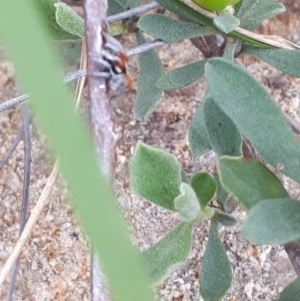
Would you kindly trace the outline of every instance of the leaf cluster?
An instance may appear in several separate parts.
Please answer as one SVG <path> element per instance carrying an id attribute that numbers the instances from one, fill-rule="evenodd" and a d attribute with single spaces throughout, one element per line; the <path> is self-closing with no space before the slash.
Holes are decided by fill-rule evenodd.
<path id="1" fill-rule="evenodd" d="M 300 210 L 299 203 L 291 198 L 273 171 L 280 165 L 282 173 L 300 183 L 300 144 L 289 126 L 283 113 L 263 87 L 244 70 L 234 63 L 234 59 L 242 54 L 248 54 L 266 62 L 286 74 L 300 78 L 300 50 L 279 49 L 239 34 L 236 30 L 238 27 L 253 31 L 262 21 L 285 11 L 284 6 L 275 0 L 242 0 L 232 9 L 227 9 L 219 13 L 212 19 L 196 10 L 185 2 L 178 0 L 156 0 L 163 7 L 177 16 L 173 17 L 152 13 L 140 17 L 137 23 L 138 30 L 136 37 L 138 45 L 146 43 L 145 33 L 156 39 L 171 43 L 193 38 L 218 34 L 224 37 L 222 57 L 200 60 L 168 72 L 164 72 L 162 64 L 154 49 L 139 55 L 140 71 L 137 89 L 137 96 L 134 108 L 135 117 L 141 120 L 147 120 L 163 96 L 165 91 L 179 89 L 192 83 L 204 76 L 208 87 L 207 91 L 196 111 L 189 129 L 189 143 L 192 155 L 197 158 L 212 150 L 217 154 L 216 170 L 214 176 L 201 170 L 188 179 L 176 158 L 159 148 L 145 145 L 141 141 L 137 144 L 130 166 L 130 178 L 133 191 L 151 202 L 168 210 L 178 212 L 181 218 L 180 224 L 168 235 L 141 255 L 154 282 L 160 281 L 173 269 L 186 261 L 192 241 L 191 237 L 194 224 L 210 219 L 210 230 L 200 276 L 200 292 L 205 300 L 221 300 L 231 285 L 231 268 L 223 245 L 218 235 L 218 225 L 233 226 L 236 221 L 231 215 L 237 201 L 248 213 L 241 232 L 246 239 L 257 244 L 283 244 L 300 239 Z M 78 40 L 83 37 L 84 29 L 83 20 L 71 11 L 68 6 L 55 0 L 41 1 L 40 9 L 46 16 L 50 34 L 57 40 Z M 109 5 L 109 14 L 114 14 L 139 5 L 141 0 L 110 0 Z M 299 291 L 300 284 L 297 280 L 282 292 L 279 300 L 291 300 Z M 244 138 L 251 143 L 264 161 L 247 157 L 243 152 L 242 147 Z M 218 208 L 211 207 L 211 202 L 214 198 L 218 204 Z"/>

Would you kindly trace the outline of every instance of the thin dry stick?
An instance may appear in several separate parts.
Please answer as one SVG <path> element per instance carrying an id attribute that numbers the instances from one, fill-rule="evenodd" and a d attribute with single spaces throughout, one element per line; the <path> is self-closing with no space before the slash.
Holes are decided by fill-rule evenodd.
<path id="1" fill-rule="evenodd" d="M 108 23 L 112 23 L 118 21 L 119 21 L 132 17 L 136 15 L 147 11 L 153 9 L 160 6 L 154 1 L 147 4 L 143 5 L 142 5 L 132 9 L 124 11 L 124 12 L 111 16 L 108 17 L 107 20 Z"/>
<path id="2" fill-rule="evenodd" d="M 0 273 L 0 286 L 6 278 L 14 263 L 17 259 L 21 252 L 23 247 L 29 238 L 33 228 L 35 225 L 43 209 L 47 203 L 49 199 L 50 194 L 56 181 L 58 177 L 58 160 L 56 160 L 55 164 L 46 184 L 37 202 L 35 207 L 32 212 L 20 237 L 11 253 L 6 262 Z M 78 93 L 76 96 L 76 101 L 75 110 L 79 106 L 82 93 L 82 88 L 77 89 Z M 84 77 L 76 85 L 83 86 Z"/>
<path id="3" fill-rule="evenodd" d="M 29 193 L 30 182 L 31 168 L 31 139 L 30 126 L 31 120 L 29 111 L 27 105 L 23 103 L 22 108 L 23 121 L 24 133 L 24 173 L 23 192 L 21 209 L 21 213 L 19 233 L 19 238 L 22 233 L 26 224 L 28 207 Z M 12 273 L 8 296 L 8 301 L 13 301 L 13 296 L 17 275 L 19 264 L 19 256 L 14 265 L 13 271 Z"/>
<path id="4" fill-rule="evenodd" d="M 31 233 L 33 228 L 37 221 L 44 207 L 49 199 L 50 192 L 51 192 L 58 175 L 58 163 L 56 162 L 51 174 L 46 185 L 43 190 L 37 203 L 29 218 L 23 231 L 19 239 L 10 255 L 0 273 L 0 286 L 6 278 L 14 263 L 19 256 L 23 247 L 27 241 Z"/>
<path id="5" fill-rule="evenodd" d="M 22 127 L 17 135 L 9 149 L 8 149 L 6 153 L 0 161 L 0 171 L 3 168 L 8 161 L 11 156 L 21 140 L 23 139 L 24 133 L 24 127 Z"/>
<path id="6" fill-rule="evenodd" d="M 85 84 L 86 80 L 86 76 L 84 75 L 81 79 L 79 83 L 77 83 L 76 89 L 75 93 L 76 97 L 75 107 L 78 108 L 80 103 L 81 97 L 83 95 L 83 91 Z M 82 46 L 81 55 L 80 64 L 79 68 L 85 70 L 86 68 L 87 61 L 86 56 L 86 46 L 85 39 L 83 39 Z"/>

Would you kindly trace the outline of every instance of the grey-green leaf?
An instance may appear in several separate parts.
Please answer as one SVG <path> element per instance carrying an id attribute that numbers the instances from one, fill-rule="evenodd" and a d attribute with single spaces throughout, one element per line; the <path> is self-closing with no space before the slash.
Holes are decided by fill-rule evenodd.
<path id="1" fill-rule="evenodd" d="M 56 40 L 74 40 L 78 39 L 78 36 L 72 34 L 66 31 L 61 27 L 57 24 L 56 19 L 56 15 L 55 17 L 56 11 L 55 4 L 57 4 L 59 0 L 31 0 L 37 8 L 39 12 L 42 16 L 45 24 L 51 37 L 51 39 Z"/>
<path id="2" fill-rule="evenodd" d="M 134 106 L 134 113 L 136 117 L 141 120 L 146 120 L 150 115 L 153 111 L 163 95 L 163 90 L 155 85 L 157 81 L 163 74 L 163 67 L 161 62 L 158 56 L 154 50 L 150 50 L 139 55 L 140 73 L 138 81 L 137 94 L 136 102 Z M 138 44 L 142 44 L 146 42 L 142 34 L 138 32 L 137 37 Z"/>
<path id="3" fill-rule="evenodd" d="M 160 206 L 170 210 L 175 210 L 174 205 L 174 198 L 180 194 L 181 172 L 181 168 L 175 157 L 163 150 L 155 147 L 148 146 L 142 142 L 138 142 L 130 164 L 130 178 L 131 186 L 134 192 L 148 200 L 155 203 Z"/>
<path id="4" fill-rule="evenodd" d="M 196 37 L 209 35 L 218 33 L 215 29 L 205 26 L 201 26 L 197 24 L 185 22 L 180 20 L 176 20 L 166 16 L 159 14 L 147 14 L 140 18 L 137 25 L 140 29 L 154 38 L 157 39 L 163 40 L 167 42 L 177 42 L 182 40 Z"/>
<path id="5" fill-rule="evenodd" d="M 290 284 L 281 292 L 280 297 L 279 299 L 276 299 L 276 301 L 297 301 L 300 295 L 300 277 L 299 277 Z"/>
<path id="6" fill-rule="evenodd" d="M 290 242 L 296 241 L 300 239 L 300 201 L 289 199 L 273 199 L 271 200 L 264 200 L 256 204 L 248 213 L 248 215 L 243 224 L 242 229 L 242 235 L 248 240 L 253 243 L 261 245 L 271 245 L 284 244 Z"/>
<path id="7" fill-rule="evenodd" d="M 194 17 L 179 6 L 178 3 L 173 3 L 173 1 L 167 0 L 157 0 L 156 2 L 161 6 L 167 10 L 173 13 L 177 16 L 180 17 L 185 20 L 194 21 L 197 23 L 199 23 L 199 22 L 198 18 Z"/>
<path id="8" fill-rule="evenodd" d="M 218 235 L 218 223 L 212 220 L 210 228 L 208 242 L 203 259 L 202 263 L 200 279 L 200 291 L 202 296 L 205 301 L 216 301 L 221 300 L 231 285 L 232 278 L 231 267 L 227 255 L 220 239 Z"/>
<path id="9" fill-rule="evenodd" d="M 279 164 L 283 167 L 282 172 L 300 183 L 300 145 L 281 110 L 275 103 L 265 89 L 258 84 L 246 71 L 231 63 L 219 58 L 215 58 L 208 61 L 205 66 L 205 76 L 207 80 L 210 92 L 215 102 L 236 125 L 240 133 L 246 137 L 254 146 L 263 158 L 275 167 Z"/>
<path id="10" fill-rule="evenodd" d="M 213 19 L 213 23 L 216 25 L 219 30 L 227 34 L 235 30 L 235 28 L 239 26 L 240 24 L 240 23 L 239 19 L 234 16 L 230 13 L 228 12 L 224 12 L 226 13 L 222 13 Z"/>
<path id="11" fill-rule="evenodd" d="M 221 157 L 218 162 L 218 167 L 217 165 L 220 180 L 222 187 L 226 189 L 229 194 L 233 195 L 236 199 L 240 201 L 245 208 L 249 209 L 261 200 L 267 199 L 288 198 L 289 196 L 285 189 L 277 177 L 261 163 L 258 160 L 239 157 L 235 158 L 229 157 Z"/>
<path id="12" fill-rule="evenodd" d="M 186 261 L 190 249 L 191 243 L 191 238 L 193 223 L 181 223 L 169 234 L 152 247 L 142 253 L 141 255 L 144 261 L 149 274 L 152 280 L 156 283 L 182 263 Z"/>
<path id="13" fill-rule="evenodd" d="M 166 74 L 162 75 L 162 77 L 158 79 L 157 83 L 157 87 L 162 89 L 165 90 L 172 90 L 179 89 L 188 85 L 194 82 L 203 76 L 204 72 L 204 68 L 206 61 L 207 60 L 203 60 L 201 61 L 189 64 L 166 73 Z"/>
<path id="14" fill-rule="evenodd" d="M 177 196 L 174 200 L 174 206 L 177 212 L 179 212 L 182 221 L 187 222 L 191 222 L 195 220 L 199 214 L 200 210 L 200 206 L 196 195 L 192 187 L 189 185 L 185 183 L 181 183 L 180 188 L 180 195 Z"/>
<path id="15" fill-rule="evenodd" d="M 216 184 L 214 179 L 209 173 L 205 172 L 199 172 L 195 174 L 194 174 L 191 180 L 191 185 L 193 188 L 196 194 L 202 209 L 203 210 L 207 205 L 213 196 L 216 190 Z"/>
<path id="16" fill-rule="evenodd" d="M 127 0 L 126 8 L 134 8 L 140 5 L 143 1 L 144 0 Z"/>
<path id="17" fill-rule="evenodd" d="M 232 121 L 219 107 L 214 101 L 212 97 L 210 97 L 205 100 L 204 105 L 204 116 L 205 124 L 208 135 L 208 140 L 212 149 L 219 155 L 225 155 L 236 156 L 241 155 L 241 149 L 242 141 L 241 136 L 236 127 Z"/>
<path id="18" fill-rule="evenodd" d="M 107 15 L 109 16 L 117 14 L 122 12 L 125 11 L 125 4 L 127 3 L 122 3 L 116 0 L 109 0 L 108 3 L 108 8 Z"/>
<path id="19" fill-rule="evenodd" d="M 228 213 L 234 212 L 233 211 L 237 208 L 235 207 L 231 208 L 230 206 L 228 209 L 228 206 L 226 207 L 227 202 L 230 198 L 228 194 L 224 188 L 221 185 L 218 173 L 216 169 L 215 168 L 214 175 L 216 186 L 216 198 L 217 202 L 221 205 L 223 210 Z"/>
<path id="20" fill-rule="evenodd" d="M 281 13 L 285 12 L 285 8 L 283 4 L 278 2 L 274 0 L 242 0 L 238 5 L 237 17 L 241 23 L 241 27 L 249 30 L 253 30 L 265 19 L 271 18 Z"/>
<path id="21" fill-rule="evenodd" d="M 183 169 L 181 167 L 181 182 L 184 183 L 190 184 L 188 183 L 190 182 L 188 177 Z"/>
<path id="22" fill-rule="evenodd" d="M 257 47 L 251 46 L 244 46 L 242 50 L 245 53 L 249 54 L 258 58 L 273 66 L 282 71 L 292 76 L 296 77 L 300 77 L 300 64 L 297 62 L 300 62 L 300 50 L 296 50 L 274 49 L 262 49 Z"/>
<path id="23" fill-rule="evenodd" d="M 225 226 L 234 226 L 236 223 L 236 219 L 230 215 L 219 210 L 215 210 L 215 212 L 213 218 L 215 220 L 221 224 Z"/>
<path id="24" fill-rule="evenodd" d="M 81 38 L 84 36 L 84 22 L 82 18 L 69 6 L 66 4 L 62 2 L 57 2 L 59 3 L 55 3 L 56 11 L 55 15 L 57 24 L 67 32 L 71 34 L 75 35 Z"/>
<path id="25" fill-rule="evenodd" d="M 211 97 L 206 93 L 203 99 L 196 110 L 195 114 L 192 120 L 189 131 L 189 143 L 191 150 L 191 152 L 194 158 L 201 157 L 199 156 L 203 155 L 211 149 L 210 144 L 208 139 L 208 135 L 207 130 L 205 125 L 204 114 L 204 105 L 206 98 Z"/>

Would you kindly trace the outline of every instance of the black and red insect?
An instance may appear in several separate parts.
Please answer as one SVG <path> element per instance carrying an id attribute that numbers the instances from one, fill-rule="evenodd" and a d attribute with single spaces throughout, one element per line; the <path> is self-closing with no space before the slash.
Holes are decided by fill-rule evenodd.
<path id="1" fill-rule="evenodd" d="M 102 33 L 103 46 L 100 58 L 93 59 L 95 63 L 99 64 L 100 70 L 99 72 L 93 74 L 93 76 L 100 77 L 105 79 L 108 90 L 118 94 L 126 90 L 132 91 L 132 84 L 130 76 L 127 73 L 127 65 L 128 59 L 123 52 L 123 48 L 121 44 L 117 40 L 106 33 Z"/>

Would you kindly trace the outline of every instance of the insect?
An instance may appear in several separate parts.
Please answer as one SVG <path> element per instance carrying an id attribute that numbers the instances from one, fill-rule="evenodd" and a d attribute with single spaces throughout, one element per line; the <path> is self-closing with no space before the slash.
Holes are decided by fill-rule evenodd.
<path id="1" fill-rule="evenodd" d="M 117 40 L 106 33 L 102 33 L 103 47 L 100 58 L 92 58 L 96 64 L 99 64 L 99 72 L 93 74 L 92 76 L 103 78 L 106 80 L 106 85 L 109 91 L 119 94 L 127 90 L 132 91 L 132 84 L 131 77 L 127 73 L 127 65 L 128 59 L 122 51 L 122 46 Z"/>

